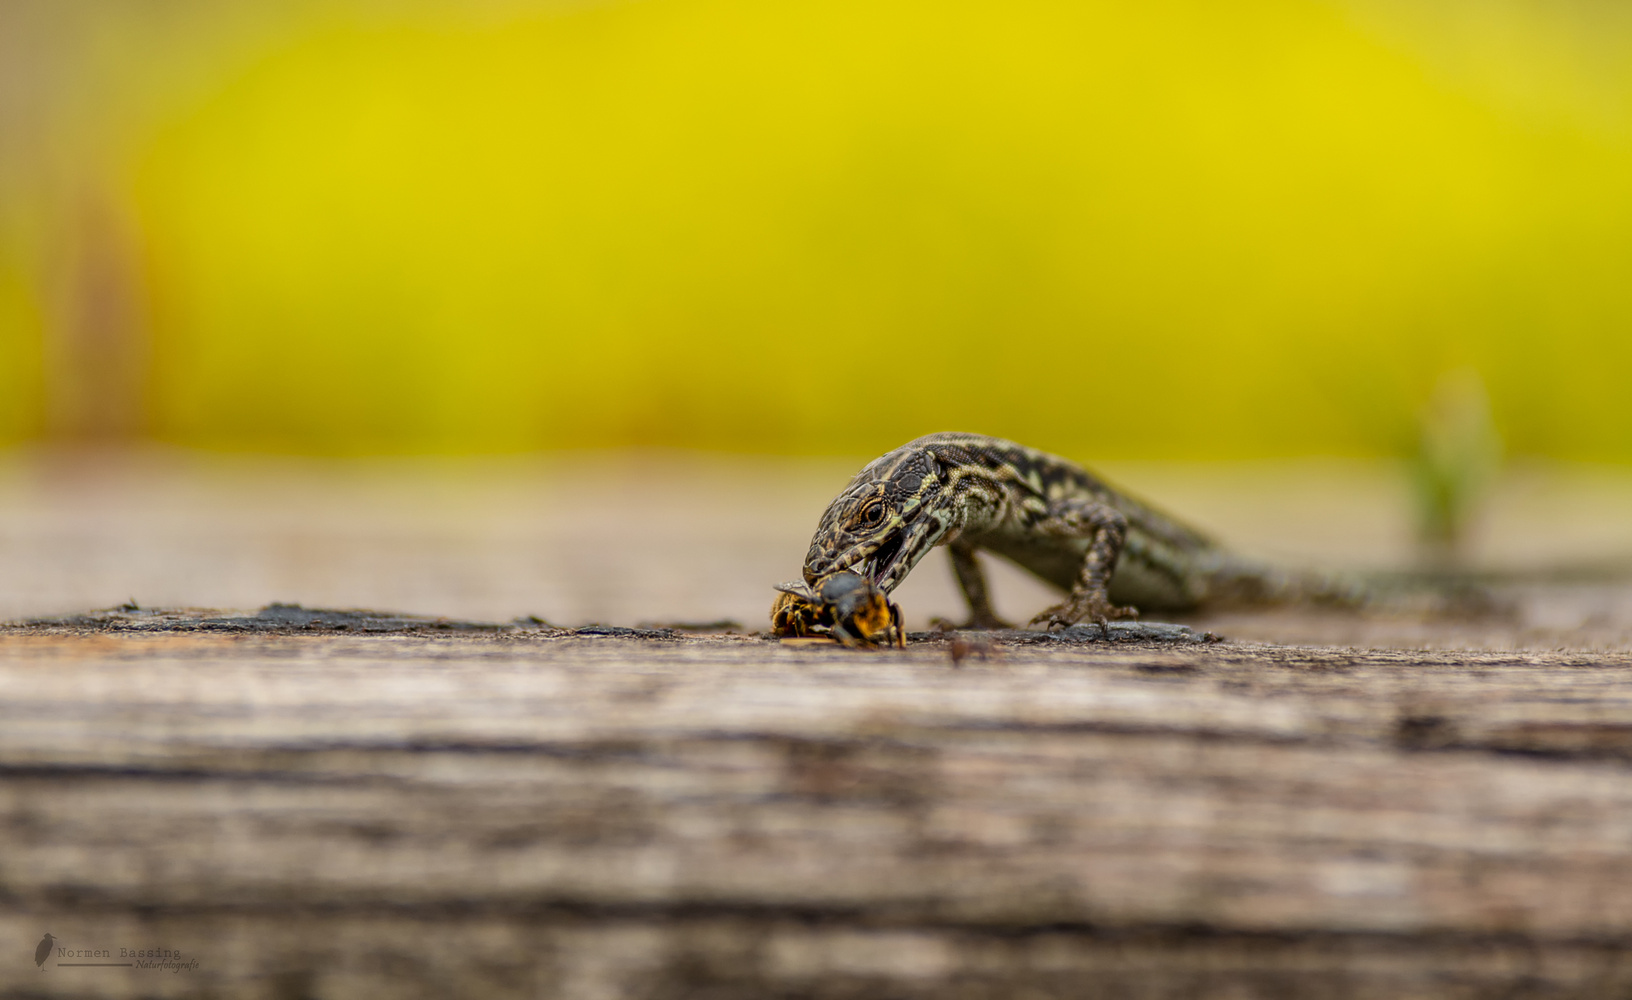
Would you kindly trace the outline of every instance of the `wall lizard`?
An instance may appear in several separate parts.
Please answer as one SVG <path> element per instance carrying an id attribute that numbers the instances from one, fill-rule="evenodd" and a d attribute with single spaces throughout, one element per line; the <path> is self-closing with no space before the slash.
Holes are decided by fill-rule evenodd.
<path id="1" fill-rule="evenodd" d="M 983 549 L 1006 558 L 1067 592 L 1066 600 L 1038 614 L 1031 622 L 1059 628 L 1082 622 L 1136 617 L 1140 611 L 1181 610 L 1226 603 L 1275 603 L 1295 600 L 1353 604 L 1365 600 L 1364 587 L 1337 577 L 1288 571 L 1235 555 L 1203 533 L 1110 486 L 1073 462 L 1005 440 L 975 434 L 941 433 L 918 438 L 867 464 L 824 512 L 804 563 L 804 584 L 784 584 L 773 612 L 773 627 L 782 634 L 793 609 L 821 607 L 821 588 L 838 573 L 853 573 L 887 596 L 934 545 L 947 545 L 954 572 L 972 614 L 966 628 L 1007 627 L 992 609 L 987 583 L 974 553 Z"/>

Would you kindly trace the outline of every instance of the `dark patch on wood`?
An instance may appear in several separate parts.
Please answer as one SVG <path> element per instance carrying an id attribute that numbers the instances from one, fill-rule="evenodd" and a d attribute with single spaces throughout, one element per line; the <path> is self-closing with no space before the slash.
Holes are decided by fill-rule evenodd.
<path id="1" fill-rule="evenodd" d="M 1220 642 L 1221 638 L 1209 632 L 1198 632 L 1185 625 L 1147 622 L 1110 622 L 1107 627 L 1096 624 L 1080 624 L 1057 630 L 1000 629 L 969 631 L 959 630 L 940 630 L 908 633 L 908 641 L 916 643 L 941 643 L 957 641 L 960 637 L 992 644 L 1013 645 L 1062 645 L 1130 643 L 1196 645 Z"/>
<path id="2" fill-rule="evenodd" d="M 707 633 L 722 632 L 734 632 L 739 633 L 747 631 L 740 622 L 730 619 L 720 619 L 711 621 L 693 622 L 650 622 L 637 624 L 637 628 L 650 630 Z"/>
<path id="3" fill-rule="evenodd" d="M 380 633 L 422 632 L 497 632 L 512 627 L 500 624 L 362 610 L 307 609 L 295 604 L 273 603 L 250 615 L 224 615 L 217 612 L 193 610 L 139 609 L 133 602 L 115 608 L 56 618 L 31 619 L 21 625 L 36 628 L 59 628 L 115 632 L 217 632 L 279 634 L 302 631 Z"/>
<path id="4" fill-rule="evenodd" d="M 608 625 L 591 625 L 571 630 L 571 634 L 579 636 L 598 637 L 613 637 L 650 640 L 655 639 L 673 639 L 678 637 L 678 633 L 672 628 L 647 629 Z"/>
<path id="5" fill-rule="evenodd" d="M 1443 749 L 1456 745 L 1458 737 L 1455 727 L 1449 719 L 1441 715 L 1429 714 L 1403 714 L 1396 722 L 1394 737 L 1396 744 L 1403 748 L 1413 750 L 1424 750 Z"/>

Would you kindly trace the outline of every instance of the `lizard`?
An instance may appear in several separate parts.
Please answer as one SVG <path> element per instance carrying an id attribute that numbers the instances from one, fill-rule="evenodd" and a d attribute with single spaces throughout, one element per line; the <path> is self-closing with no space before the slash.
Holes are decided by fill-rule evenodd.
<path id="1" fill-rule="evenodd" d="M 984 629 L 1010 627 L 993 611 L 986 579 L 974 553 L 983 550 L 1004 557 L 1067 592 L 1065 600 L 1039 613 L 1030 623 L 1058 629 L 1089 620 L 1107 629 L 1109 620 L 1135 618 L 1140 611 L 1181 610 L 1229 602 L 1272 603 L 1297 600 L 1350 604 L 1364 600 L 1359 585 L 1335 577 L 1289 572 L 1233 554 L 1208 535 L 1115 488 L 1070 460 L 1002 439 L 969 433 L 941 433 L 920 437 L 866 464 L 825 510 L 806 557 L 802 583 L 782 584 L 772 620 L 805 602 L 819 608 L 823 583 L 839 573 L 855 574 L 882 595 L 890 593 L 934 546 L 945 545 L 972 618 L 964 627 Z"/>

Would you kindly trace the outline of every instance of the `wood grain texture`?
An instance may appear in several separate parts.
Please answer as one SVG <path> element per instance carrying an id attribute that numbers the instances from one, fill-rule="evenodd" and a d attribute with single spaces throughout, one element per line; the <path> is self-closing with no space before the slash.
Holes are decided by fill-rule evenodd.
<path id="1" fill-rule="evenodd" d="M 1253 645 L 998 646 L 955 667 L 943 642 L 874 655 L 727 635 L 644 638 L 523 627 L 492 634 L 231 634 L 110 632 L 96 627 L 31 627 L 0 631 L 0 908 L 0 989 L 11 995 L 133 996 L 942 997 L 1628 997 L 1632 979 L 1632 654 L 1426 652 Z M 172 948 L 200 961 L 193 971 L 33 967 L 32 948 L 46 930 L 70 948 Z"/>

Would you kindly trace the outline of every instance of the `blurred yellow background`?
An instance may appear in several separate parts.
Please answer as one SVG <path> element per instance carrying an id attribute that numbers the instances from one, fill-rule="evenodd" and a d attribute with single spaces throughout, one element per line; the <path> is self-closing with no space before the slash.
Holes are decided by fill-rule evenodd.
<path id="1" fill-rule="evenodd" d="M 677 0 L 610 2 L 187 2 L 11 0 L 0 11 L 0 441 L 146 439 L 210 448 L 353 454 L 663 445 L 811 455 L 876 453 L 929 430 L 995 433 L 1086 459 L 1402 455 L 1446 373 L 1478 376 L 1510 454 L 1598 460 L 1632 460 L 1632 8 L 1582 0 L 1288 0 L 1013 3 Z"/>

